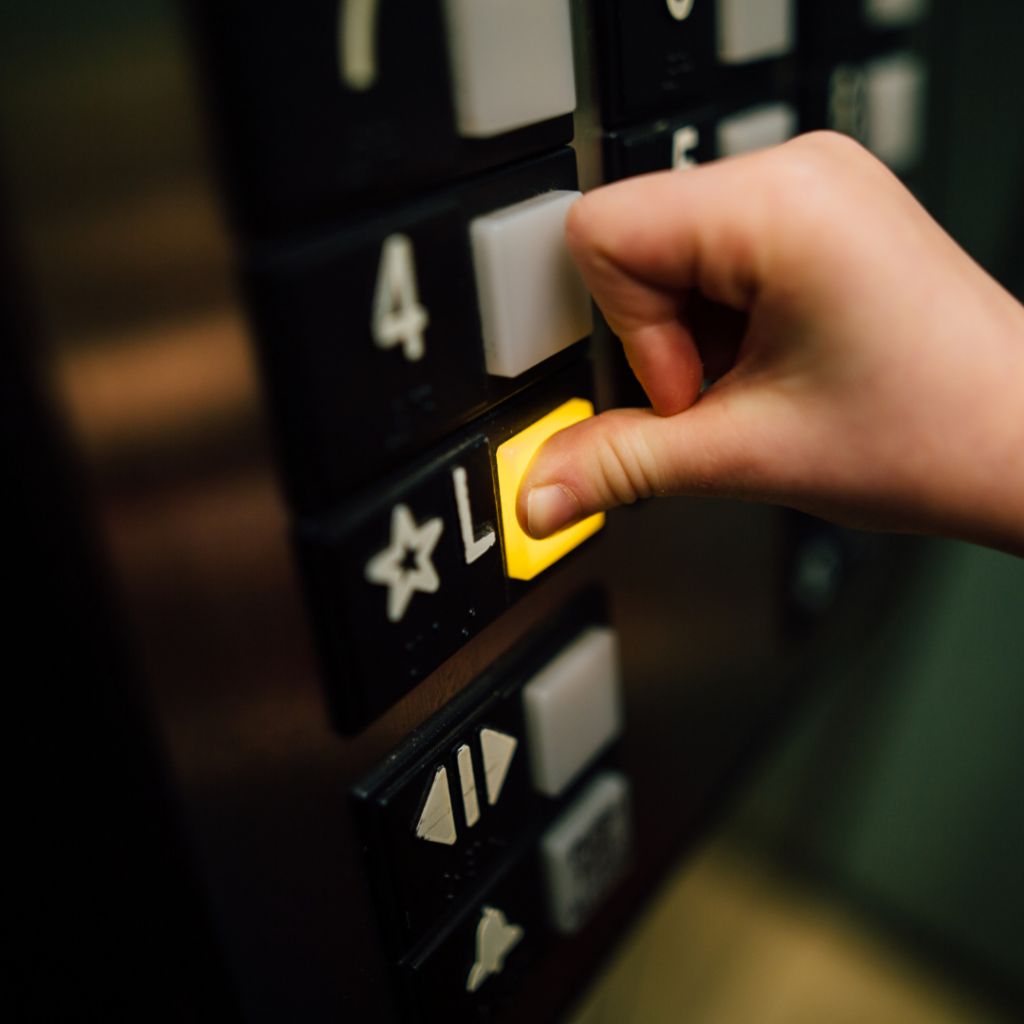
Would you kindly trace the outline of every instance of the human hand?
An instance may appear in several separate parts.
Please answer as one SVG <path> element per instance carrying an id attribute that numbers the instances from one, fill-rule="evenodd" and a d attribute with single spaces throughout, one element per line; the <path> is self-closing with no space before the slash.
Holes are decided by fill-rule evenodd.
<path id="1" fill-rule="evenodd" d="M 769 150 L 688 170 L 642 176 L 592 191 L 572 206 L 566 226 L 570 250 L 654 408 L 611 410 L 556 434 L 537 452 L 519 487 L 516 516 L 530 534 L 540 538 L 600 510 L 652 495 L 710 495 L 779 503 L 858 527 L 943 534 L 1024 554 L 1024 307 L 974 263 L 940 228 L 891 172 L 853 141 L 832 133 L 814 133 Z M 701 395 L 704 377 L 720 378 Z"/>

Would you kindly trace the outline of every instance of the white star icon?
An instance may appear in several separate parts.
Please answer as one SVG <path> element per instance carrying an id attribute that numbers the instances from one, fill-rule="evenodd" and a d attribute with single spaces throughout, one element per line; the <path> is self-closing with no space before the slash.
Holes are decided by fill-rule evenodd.
<path id="1" fill-rule="evenodd" d="M 392 509 L 389 546 L 369 560 L 365 568 L 365 577 L 370 583 L 388 586 L 387 617 L 393 622 L 401 621 L 415 591 L 434 594 L 439 588 L 441 582 L 430 558 L 443 531 L 444 523 L 439 516 L 418 527 L 409 508 L 402 503 Z"/>

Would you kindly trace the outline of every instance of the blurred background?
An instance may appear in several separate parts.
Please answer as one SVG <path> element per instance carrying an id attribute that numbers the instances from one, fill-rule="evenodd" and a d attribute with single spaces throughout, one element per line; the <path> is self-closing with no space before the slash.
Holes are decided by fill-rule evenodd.
<path id="1" fill-rule="evenodd" d="M 891 547 L 844 532 L 833 535 L 847 552 L 866 546 L 893 559 L 881 594 L 859 603 L 828 598 L 813 607 L 814 629 L 798 662 L 802 697 L 717 819 L 706 843 L 675 868 L 566 1017 L 569 1022 L 931 1022 L 1024 1020 L 1024 561 L 971 546 L 908 538 Z M 249 588 L 291 586 L 291 569 L 269 541 L 265 564 L 252 565 L 263 531 L 283 532 L 284 510 L 262 469 L 268 455 L 252 363 L 231 270 L 231 241 L 211 182 L 210 157 L 200 129 L 202 100 L 180 57 L 184 45 L 178 10 L 163 0 L 40 1 L 5 5 L 0 14 L 0 174 L 5 242 L 18 286 L 7 308 L 31 309 L 31 334 L 47 368 L 41 378 L 73 429 L 91 485 L 117 492 L 117 507 L 96 526 L 150 606 L 141 624 L 151 631 L 133 652 L 150 667 L 183 659 L 201 636 L 152 630 L 177 597 L 151 581 L 166 578 L 166 565 L 145 562 L 148 530 L 176 536 L 199 568 L 248 601 L 245 628 L 282 610 Z M 1024 6 L 1017 0 L 931 0 L 930 16 L 912 32 L 927 69 L 927 157 L 906 179 L 923 203 L 980 264 L 1024 300 Z M 185 472 L 217 478 L 227 466 L 230 481 L 204 500 L 208 534 L 190 532 L 188 507 L 146 506 L 149 483 Z M 254 762 L 287 745 L 296 702 L 309 694 L 267 692 L 262 747 L 247 752 Z M 89 746 L 79 729 L 48 741 L 55 759 Z M 196 765 L 174 752 L 180 770 L 219 780 L 228 761 Z M 192 690 L 154 698 L 179 708 L 203 701 L 202 680 Z M 279 651 L 253 650 L 246 671 L 265 674 Z M 299 607 L 287 607 L 288 627 L 301 632 Z M 153 824 L 147 841 L 160 845 L 163 825 Z M 195 728 L 214 730 L 215 710 Z M 28 532 L 21 546 L 49 542 Z M 96 785 L 120 785 L 97 770 Z M 394 737 L 375 740 L 381 755 Z"/>

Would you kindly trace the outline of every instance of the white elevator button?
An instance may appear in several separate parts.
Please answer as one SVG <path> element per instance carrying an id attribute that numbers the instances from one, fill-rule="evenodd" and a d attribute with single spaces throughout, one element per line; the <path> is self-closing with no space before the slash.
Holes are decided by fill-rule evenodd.
<path id="1" fill-rule="evenodd" d="M 753 151 L 783 143 L 797 133 L 797 118 L 795 110 L 787 103 L 772 103 L 742 110 L 719 121 L 716 130 L 718 155 L 724 157 Z"/>
<path id="2" fill-rule="evenodd" d="M 487 137 L 574 111 L 576 104 L 571 31 L 568 0 L 445 0 L 445 7 L 458 131 L 465 137 Z"/>
<path id="3" fill-rule="evenodd" d="M 549 192 L 472 220 L 470 231 L 488 374 L 512 378 L 588 335 L 592 329 L 592 314 L 589 294 L 567 248 L 564 231 L 566 212 L 581 193 L 561 190 Z"/>
<path id="4" fill-rule="evenodd" d="M 625 872 L 631 847 L 630 795 L 629 782 L 617 772 L 606 772 L 595 778 L 569 808 L 541 838 L 540 849 L 547 888 L 549 917 L 552 927 L 565 934 L 576 932 L 583 926 Z"/>
<path id="5" fill-rule="evenodd" d="M 927 81 L 926 68 L 917 56 L 909 52 L 901 52 L 876 59 L 865 65 L 866 146 L 898 174 L 912 169 L 920 158 L 923 151 Z"/>
<path id="6" fill-rule="evenodd" d="M 716 0 L 718 53 L 721 62 L 729 64 L 740 64 L 784 55 L 793 49 L 795 41 L 795 13 L 793 0 Z"/>
<path id="7" fill-rule="evenodd" d="M 532 781 L 535 788 L 549 797 L 558 797 L 589 763 L 620 735 L 624 725 L 617 635 L 612 628 L 595 626 L 588 629 L 550 661 L 523 689 L 523 701 Z"/>

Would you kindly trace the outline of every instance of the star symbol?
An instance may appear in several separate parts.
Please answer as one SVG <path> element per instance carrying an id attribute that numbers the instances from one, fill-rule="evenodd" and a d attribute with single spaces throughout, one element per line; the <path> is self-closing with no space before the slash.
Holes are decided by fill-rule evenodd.
<path id="1" fill-rule="evenodd" d="M 370 583 L 388 586 L 387 615 L 391 623 L 401 620 L 415 592 L 434 593 L 439 589 L 440 581 L 430 557 L 444 529 L 444 521 L 439 516 L 417 527 L 409 507 L 399 503 L 392 510 L 389 546 L 369 560 L 365 568 L 365 577 Z"/>

